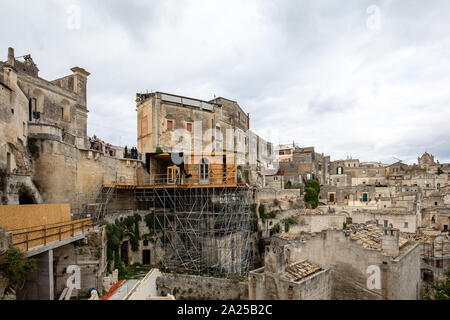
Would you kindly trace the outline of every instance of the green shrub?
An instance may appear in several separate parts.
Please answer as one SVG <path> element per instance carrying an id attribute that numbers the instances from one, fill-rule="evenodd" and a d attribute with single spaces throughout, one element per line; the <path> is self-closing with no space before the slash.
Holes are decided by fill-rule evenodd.
<path id="1" fill-rule="evenodd" d="M 258 209 L 260 218 L 266 217 L 265 216 L 265 206 L 262 204 L 260 204 Z"/>
<path id="2" fill-rule="evenodd" d="M 0 252 L 0 273 L 4 275 L 8 280 L 8 285 L 5 290 L 5 294 L 15 293 L 16 297 L 21 294 L 27 278 L 36 268 L 36 263 L 34 259 L 27 259 L 21 251 L 15 248 L 11 248 L 3 252 Z"/>
<path id="3" fill-rule="evenodd" d="M 311 187 L 306 187 L 305 190 L 305 194 L 304 198 L 305 202 L 309 203 L 313 209 L 317 208 L 318 204 L 318 194 L 315 188 Z"/>
<path id="4" fill-rule="evenodd" d="M 290 217 L 283 220 L 283 221 L 285 225 L 285 232 L 288 232 L 290 228 L 290 225 L 294 225 L 299 223 L 297 221 L 294 217 Z"/>
<path id="5" fill-rule="evenodd" d="M 271 236 L 280 232 L 280 225 L 278 223 L 271 229 L 270 234 Z"/>
<path id="6" fill-rule="evenodd" d="M 319 194 L 320 192 L 320 184 L 318 180 L 312 179 L 313 180 L 308 180 L 306 183 L 306 187 L 310 187 L 315 189 L 316 193 Z"/>

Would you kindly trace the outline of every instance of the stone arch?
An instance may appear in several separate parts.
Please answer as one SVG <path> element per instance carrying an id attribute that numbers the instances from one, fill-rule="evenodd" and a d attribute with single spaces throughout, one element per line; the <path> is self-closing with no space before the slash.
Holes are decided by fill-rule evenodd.
<path id="1" fill-rule="evenodd" d="M 344 215 L 348 218 L 350 218 L 350 214 L 346 211 L 341 211 L 337 213 L 340 215 Z"/>
<path id="2" fill-rule="evenodd" d="M 19 194 L 19 204 L 22 205 L 32 204 L 36 204 L 36 202 L 33 197 L 33 196 L 28 193 L 24 192 L 26 193 L 23 193 Z"/>

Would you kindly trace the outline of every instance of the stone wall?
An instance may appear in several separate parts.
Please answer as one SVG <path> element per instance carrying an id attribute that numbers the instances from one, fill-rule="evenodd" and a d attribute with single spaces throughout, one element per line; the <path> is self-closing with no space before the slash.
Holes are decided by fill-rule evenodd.
<path id="1" fill-rule="evenodd" d="M 243 282 L 236 280 L 188 275 L 174 274 L 162 274 L 156 281 L 157 292 L 159 296 L 165 296 L 169 293 L 175 296 L 177 300 L 187 299 L 198 300 L 244 300 L 248 299 L 248 286 L 247 282 Z"/>
<path id="2" fill-rule="evenodd" d="M 91 288 L 95 288 L 98 292 L 102 292 L 103 283 L 102 279 L 106 274 L 106 240 L 104 227 L 97 229 L 86 238 L 70 244 L 57 248 L 53 250 L 54 267 L 55 299 L 57 299 L 66 286 L 67 279 L 70 275 L 66 272 L 69 265 L 76 265 L 80 267 L 81 271 L 81 289 L 73 293 L 73 295 L 86 296 Z"/>
<path id="3" fill-rule="evenodd" d="M 346 236 L 344 232 L 335 230 L 322 231 L 319 235 L 312 236 L 305 241 L 292 241 L 294 247 L 291 251 L 291 261 L 306 259 L 324 268 L 330 268 L 332 272 L 332 299 L 382 299 L 382 289 L 367 289 L 367 280 L 369 276 L 367 269 L 370 265 L 385 266 L 388 270 L 388 280 L 386 286 L 387 296 L 391 299 L 413 299 L 416 292 L 415 286 L 420 282 L 420 269 L 417 265 L 420 261 L 420 251 L 418 245 L 414 245 L 404 261 L 401 255 L 394 261 L 377 249 L 365 248 L 360 244 Z"/>
<path id="4" fill-rule="evenodd" d="M 282 211 L 291 209 L 300 208 L 304 208 L 304 203 L 302 198 L 300 195 L 300 189 L 291 189 L 283 190 L 268 188 L 262 188 L 256 190 L 253 199 L 254 203 L 258 204 L 264 204 L 267 213 L 268 212 L 278 210 Z"/>
<path id="5" fill-rule="evenodd" d="M 320 232 L 327 229 L 335 229 L 340 230 L 343 228 L 343 224 L 346 220 L 346 215 L 331 215 L 325 214 L 323 215 L 301 215 L 297 216 L 298 224 L 296 225 L 291 225 L 289 229 L 289 233 L 308 232 Z"/>
<path id="6" fill-rule="evenodd" d="M 136 185 L 140 179 L 144 184 L 148 175 L 144 169 L 141 161 L 128 159 L 119 159 L 107 156 L 100 152 L 89 150 L 79 149 L 72 145 L 56 141 L 42 140 L 38 140 L 36 144 L 39 149 L 39 154 L 35 161 L 35 180 L 43 190 L 42 195 L 46 203 L 71 203 L 72 207 L 78 205 L 78 202 L 86 200 L 89 196 L 99 191 L 103 184 L 114 184 L 112 183 Z"/>
<path id="7" fill-rule="evenodd" d="M 387 276 L 387 280 L 389 287 L 396 290 L 388 290 L 387 295 L 387 299 L 416 300 L 420 297 L 421 282 L 416 280 L 421 278 L 421 258 L 419 245 L 416 245 L 392 261 Z"/>
<path id="8" fill-rule="evenodd" d="M 398 229 L 403 232 L 415 233 L 417 230 L 417 216 L 414 214 L 399 213 L 391 212 L 393 213 L 379 212 L 375 210 L 368 212 L 355 211 L 350 214 L 352 219 L 352 223 L 364 223 L 377 220 L 379 225 L 384 225 L 384 221 L 387 221 L 387 225 L 388 227 L 391 223 L 394 228 Z"/>
<path id="9" fill-rule="evenodd" d="M 302 280 L 295 282 L 280 278 L 281 273 L 277 274 L 267 273 L 263 273 L 264 267 L 251 273 L 249 277 L 249 288 L 250 300 L 327 300 L 331 299 L 331 269 L 323 270 Z"/>

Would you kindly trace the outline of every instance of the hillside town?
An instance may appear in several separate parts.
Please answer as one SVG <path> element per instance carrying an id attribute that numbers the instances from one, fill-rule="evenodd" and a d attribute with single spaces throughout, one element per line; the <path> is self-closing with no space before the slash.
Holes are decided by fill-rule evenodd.
<path id="1" fill-rule="evenodd" d="M 82 67 L 73 66 L 66 77 L 48 80 L 40 77 L 38 65 L 29 54 L 18 59 L 14 48 L 8 48 L 6 59 L 0 62 L 0 300 L 324 300 L 416 300 L 441 298 L 439 287 L 448 280 L 450 257 L 450 163 L 442 163 L 426 150 L 417 150 L 417 164 L 408 164 L 399 159 L 392 163 L 364 162 L 354 158 L 336 159 L 313 146 L 301 146 L 296 143 L 279 145 L 253 131 L 251 115 L 238 103 L 239 96 L 207 99 L 164 92 L 139 92 L 128 98 L 136 104 L 137 133 L 135 145 L 115 145 L 96 135 L 88 136 L 87 118 L 97 110 L 89 105 L 87 92 L 90 73 Z"/>

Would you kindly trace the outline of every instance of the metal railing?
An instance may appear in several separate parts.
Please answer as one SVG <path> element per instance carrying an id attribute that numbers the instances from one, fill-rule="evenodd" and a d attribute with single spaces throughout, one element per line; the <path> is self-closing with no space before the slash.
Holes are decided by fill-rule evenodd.
<path id="1" fill-rule="evenodd" d="M 186 177 L 187 176 L 183 174 L 177 175 L 172 176 L 174 177 L 169 178 L 167 174 L 150 174 L 150 185 L 215 185 L 234 184 L 239 183 L 235 175 L 230 175 L 230 172 L 210 172 L 206 175 L 201 176 L 199 175 L 194 175 Z"/>
<path id="2" fill-rule="evenodd" d="M 8 231 L 12 233 L 12 239 L 14 247 L 23 251 L 27 251 L 32 248 L 50 243 L 56 241 L 60 241 L 64 239 L 72 237 L 81 232 L 82 233 L 91 229 L 94 224 L 92 218 L 85 218 L 87 219 L 82 219 L 34 227 L 11 230 Z"/>

